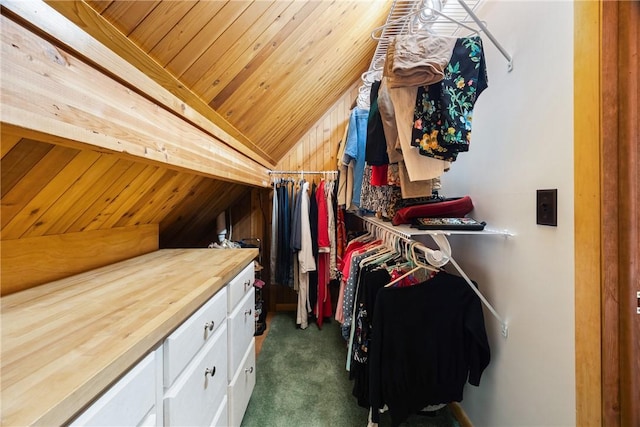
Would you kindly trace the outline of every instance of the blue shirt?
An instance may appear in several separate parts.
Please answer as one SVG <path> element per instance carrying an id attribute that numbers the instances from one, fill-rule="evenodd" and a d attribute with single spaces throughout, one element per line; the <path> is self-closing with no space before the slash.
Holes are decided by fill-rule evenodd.
<path id="1" fill-rule="evenodd" d="M 343 162 L 348 165 L 353 159 L 355 161 L 354 168 L 354 178 L 352 203 L 360 208 L 360 199 L 362 183 L 364 173 L 366 144 L 368 116 L 369 110 L 358 108 L 357 107 L 352 110 L 345 147 Z"/>

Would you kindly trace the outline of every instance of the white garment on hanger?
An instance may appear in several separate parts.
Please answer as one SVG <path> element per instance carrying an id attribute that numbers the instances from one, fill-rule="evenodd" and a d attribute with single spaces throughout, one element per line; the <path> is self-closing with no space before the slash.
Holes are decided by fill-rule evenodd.
<path id="1" fill-rule="evenodd" d="M 313 253 L 309 214 L 310 197 L 308 192 L 309 186 L 309 182 L 304 182 L 301 194 L 301 248 L 298 252 L 297 256 L 298 262 L 298 286 L 297 323 L 303 329 L 308 328 L 308 314 L 312 309 L 309 298 L 308 271 L 316 271 L 316 265 Z"/>
<path id="2" fill-rule="evenodd" d="M 313 255 L 312 243 L 309 214 L 310 199 L 308 189 L 309 191 L 309 182 L 304 182 L 301 194 L 301 230 L 301 248 L 298 252 L 299 269 L 302 272 L 316 271 L 316 266 L 315 259 Z"/>

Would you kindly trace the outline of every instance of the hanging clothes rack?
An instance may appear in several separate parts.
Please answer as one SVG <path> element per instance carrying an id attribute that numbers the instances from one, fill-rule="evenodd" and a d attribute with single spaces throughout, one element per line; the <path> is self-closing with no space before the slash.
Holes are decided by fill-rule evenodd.
<path id="1" fill-rule="evenodd" d="M 481 31 L 466 24 L 469 21 L 461 21 L 450 16 L 431 6 L 422 6 L 417 9 L 383 25 L 374 29 L 371 34 L 371 39 L 379 41 L 385 38 L 391 39 L 396 36 L 404 34 L 413 27 L 420 27 L 425 26 L 428 32 L 431 27 L 439 17 L 468 30 L 475 34 Z M 400 26 L 397 25 L 403 22 L 407 22 L 408 26 L 404 25 Z M 387 28 L 391 28 L 391 31 L 383 32 Z M 469 7 L 462 1 L 462 2 L 467 9 Z M 470 14 L 476 15 L 469 9 Z M 429 11 L 429 15 L 424 13 Z M 378 31 L 382 34 L 377 35 Z M 409 19 L 414 17 L 413 21 Z M 482 22 L 473 20 L 475 22 Z"/>
<path id="2" fill-rule="evenodd" d="M 445 233 L 435 232 L 428 233 L 439 248 L 437 249 L 432 249 L 413 239 L 411 234 L 401 230 L 397 230 L 392 226 L 370 217 L 363 216 L 359 217 L 364 221 L 365 227 L 368 231 L 383 239 L 387 236 L 392 235 L 397 239 L 401 239 L 406 243 L 411 245 L 412 251 L 417 251 L 421 252 L 425 260 L 431 265 L 437 267 L 441 267 L 449 263 L 453 265 L 460 275 L 467 283 L 480 299 L 482 302 L 501 325 L 501 333 L 505 339 L 508 335 L 508 324 L 498 313 L 494 308 L 476 287 L 464 271 L 452 256 L 451 248 Z"/>
<path id="3" fill-rule="evenodd" d="M 369 108 L 369 93 L 373 81 L 380 80 L 389 42 L 396 36 L 407 34 L 412 31 L 423 29 L 437 34 L 454 36 L 462 29 L 477 33 L 483 32 L 506 59 L 509 73 L 513 68 L 513 58 L 489 30 L 484 22 L 477 17 L 475 10 L 482 0 L 393 0 L 386 22 L 372 31 L 371 38 L 378 42 L 368 70 L 361 77 L 363 83 L 360 87 L 357 102 L 358 107 L 365 109 Z M 471 26 L 476 24 L 478 28 Z"/>
<path id="4" fill-rule="evenodd" d="M 329 180 L 337 180 L 338 176 L 338 170 L 326 170 L 322 171 L 314 170 L 300 170 L 296 171 L 288 170 L 290 171 L 282 170 L 275 170 L 273 171 L 269 171 L 269 174 L 272 178 L 272 180 L 279 176 L 279 177 L 283 177 L 285 175 L 294 175 L 298 176 L 303 180 L 305 175 L 322 175 L 323 178 Z"/>
<path id="5" fill-rule="evenodd" d="M 328 175 L 333 174 L 337 175 L 339 171 L 335 170 L 313 171 L 304 170 L 292 171 L 283 171 L 275 170 L 273 171 L 269 171 L 269 175 L 291 175 L 308 174 L 313 175 L 311 174 L 320 175 Z"/>

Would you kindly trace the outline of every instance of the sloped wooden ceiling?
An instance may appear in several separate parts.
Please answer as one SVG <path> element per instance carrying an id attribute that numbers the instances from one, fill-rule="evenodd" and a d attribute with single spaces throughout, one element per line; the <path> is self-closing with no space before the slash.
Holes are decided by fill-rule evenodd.
<path id="1" fill-rule="evenodd" d="M 1 227 L 3 240 L 25 239 L 37 237 L 154 224 L 159 224 L 161 237 L 173 246 L 206 246 L 214 236 L 215 219 L 218 214 L 247 194 L 249 187 L 125 159 L 106 152 L 75 149 L 22 138 L 16 140 L 14 145 L 4 153 L 0 162 L 1 178 Z M 13 136 L 3 134 L 3 144 L 7 145 Z"/>
<path id="2" fill-rule="evenodd" d="M 204 145 L 196 154 L 201 170 L 192 170 L 185 163 L 172 168 L 160 162 L 120 153 L 96 144 L 77 144 L 66 135 L 50 136 L 45 128 L 31 128 L 29 123 L 2 123 L 0 172 L 0 238 L 4 267 L 22 255 L 15 247 L 26 248 L 29 257 L 37 256 L 33 242 L 66 242 L 68 237 L 87 242 L 88 251 L 77 255 L 91 259 L 100 248 L 89 242 L 95 232 L 108 238 L 140 228 L 156 230 L 143 235 L 160 242 L 161 247 L 202 247 L 212 240 L 217 215 L 251 196 L 257 181 L 243 182 L 241 172 L 228 181 L 222 176 L 206 172 L 211 167 L 202 156 L 212 138 L 228 145 L 234 156 L 211 159 L 220 162 L 237 155 L 252 157 L 247 163 L 262 167 L 247 174 L 252 177 L 276 166 L 338 101 L 342 112 L 347 113 L 345 94 L 353 94 L 363 72 L 367 70 L 377 43 L 370 38 L 371 30 L 383 24 L 393 0 L 351 1 L 307 0 L 279 1 L 144 1 L 45 0 L 46 4 L 174 95 L 191 109 L 182 117 L 179 102 L 157 109 L 159 123 L 172 115 L 181 117 L 180 126 L 173 134 L 156 134 L 148 128 L 144 136 L 163 140 L 158 146 L 169 147 L 172 156 L 190 150 L 198 141 L 187 147 L 177 135 L 201 136 Z M 36 46 L 48 46 L 61 35 L 74 40 L 61 42 L 54 48 L 75 66 L 59 68 L 66 73 L 92 67 L 104 73 L 97 85 L 107 91 L 123 83 L 126 93 L 146 98 L 154 112 L 153 96 L 118 72 L 125 67 L 109 68 L 114 62 L 100 50 L 97 56 L 102 62 L 92 63 L 93 41 L 85 46 L 86 39 L 69 36 L 78 33 L 43 11 L 40 2 L 2 1 L 2 22 L 12 22 L 11 29 L 24 28 L 30 42 L 41 35 L 48 41 L 34 41 Z M 325 119 L 320 134 L 331 135 L 331 144 L 308 144 L 298 152 L 315 159 L 314 151 L 331 152 L 343 129 L 345 114 Z M 17 44 L 9 48 L 8 25 L 3 25 L 3 57 L 27 42 L 19 35 Z M 135 133 L 135 117 L 108 116 Z M 74 119 L 69 107 L 63 113 L 52 112 L 61 122 Z M 80 85 L 64 98 L 83 99 Z M 37 261 L 37 257 L 22 259 L 21 267 Z M 12 78 L 31 83 L 16 71 Z M 98 98 L 88 104 L 100 111 Z M 57 269 L 67 273 L 75 273 L 64 265 Z M 37 87 L 50 87 L 40 78 Z M 9 88 L 4 77 L 3 97 Z M 26 71 L 37 74 L 25 61 Z M 20 60 L 30 60 L 23 52 Z M 50 78 L 46 71 L 39 77 Z M 46 58 L 37 58 L 43 66 Z"/>
<path id="3" fill-rule="evenodd" d="M 49 1 L 50 5 L 75 22 L 85 26 L 85 30 L 123 56 L 131 55 L 130 50 L 123 43 L 132 43 L 176 79 L 178 86 L 183 86 L 214 111 L 214 116 L 229 123 L 219 125 L 232 134 L 234 129 L 241 135 L 238 139 L 275 165 L 299 140 L 304 134 L 360 77 L 368 68 L 376 46 L 369 34 L 374 28 L 383 24 L 391 5 L 391 0 L 354 1 L 326 0 L 267 1 L 263 0 L 199 1 L 119 1 Z M 165 80 L 161 84 L 174 84 Z"/>

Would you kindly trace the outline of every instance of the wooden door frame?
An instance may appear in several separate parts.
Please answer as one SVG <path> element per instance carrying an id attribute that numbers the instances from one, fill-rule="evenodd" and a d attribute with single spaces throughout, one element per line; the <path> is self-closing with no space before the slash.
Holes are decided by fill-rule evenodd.
<path id="1" fill-rule="evenodd" d="M 640 127 L 638 123 L 639 75 L 638 46 L 640 11 L 640 2 L 617 2 L 605 1 L 602 6 L 601 119 L 601 143 L 602 173 L 601 177 L 602 201 L 602 336 L 603 426 L 640 426 L 640 360 L 640 317 L 636 313 L 639 272 L 639 187 L 638 148 Z"/>
<path id="2" fill-rule="evenodd" d="M 639 279 L 638 253 L 639 229 L 637 218 L 639 213 L 638 154 L 638 25 L 640 9 L 637 2 L 575 2 L 574 35 L 574 172 L 575 222 L 576 426 L 615 426 L 640 425 L 640 381 L 636 375 L 639 370 L 640 318 L 636 313 L 635 287 Z"/>

